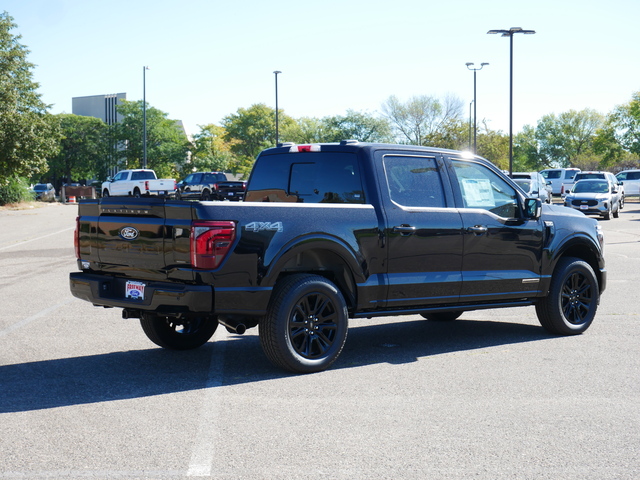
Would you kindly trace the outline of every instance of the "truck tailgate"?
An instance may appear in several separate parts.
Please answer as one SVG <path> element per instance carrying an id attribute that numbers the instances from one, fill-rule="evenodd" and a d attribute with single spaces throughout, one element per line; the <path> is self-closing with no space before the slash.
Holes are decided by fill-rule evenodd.
<path id="1" fill-rule="evenodd" d="M 152 197 L 134 198 L 109 197 L 98 201 L 81 202 L 79 207 L 80 219 L 80 229 L 79 244 L 81 259 L 99 263 L 100 271 L 155 280 L 170 278 L 185 280 L 191 280 L 193 275 L 189 268 L 189 241 L 191 218 L 191 208 L 189 204 L 183 205 L 173 201 L 173 206 L 168 206 L 166 200 Z M 170 208 L 170 216 L 166 213 Z M 171 219 L 168 223 L 166 217 Z"/>

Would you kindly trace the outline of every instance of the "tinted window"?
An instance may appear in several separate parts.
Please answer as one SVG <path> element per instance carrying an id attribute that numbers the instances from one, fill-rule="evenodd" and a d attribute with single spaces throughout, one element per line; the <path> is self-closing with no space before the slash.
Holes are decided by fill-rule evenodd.
<path id="1" fill-rule="evenodd" d="M 137 172 L 132 172 L 132 176 L 131 179 L 134 180 L 146 180 L 155 179 L 155 175 L 150 171 L 139 171 Z"/>
<path id="2" fill-rule="evenodd" d="M 573 170 L 569 170 L 565 171 L 565 178 L 569 179 L 573 179 L 578 172 L 579 171 Z"/>
<path id="3" fill-rule="evenodd" d="M 544 171 L 540 173 L 546 178 L 549 179 L 558 179 L 561 177 L 561 173 L 563 173 L 559 170 L 551 170 L 549 171 Z"/>
<path id="4" fill-rule="evenodd" d="M 469 162 L 454 161 L 452 161 L 464 207 L 469 208 L 485 209 L 501 217 L 512 218 L 516 217 L 517 209 L 517 196 L 515 191 L 510 185 L 494 172 L 483 165 Z"/>
<path id="5" fill-rule="evenodd" d="M 316 203 L 365 203 L 365 199 L 356 155 L 347 153 L 336 153 L 320 152 L 318 153 L 292 153 L 262 156 L 256 163 L 249 182 L 245 201 L 274 201 Z"/>
<path id="6" fill-rule="evenodd" d="M 440 175 L 434 158 L 410 156 L 390 156 L 384 156 L 384 167 L 391 200 L 399 205 L 411 207 L 445 207 L 445 199 Z"/>

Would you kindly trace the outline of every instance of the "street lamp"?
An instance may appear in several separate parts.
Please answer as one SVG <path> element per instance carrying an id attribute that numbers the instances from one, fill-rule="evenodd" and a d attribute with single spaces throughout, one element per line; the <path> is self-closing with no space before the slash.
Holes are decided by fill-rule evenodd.
<path id="1" fill-rule="evenodd" d="M 473 121 L 473 153 L 476 154 L 477 152 L 477 109 L 476 86 L 476 72 L 483 69 L 482 68 L 490 63 L 482 62 L 479 68 L 471 68 L 475 64 L 471 62 L 467 62 L 466 65 L 468 69 L 473 71 L 474 85 L 474 96 L 473 102 L 474 106 Z"/>
<path id="2" fill-rule="evenodd" d="M 279 141 L 279 131 L 278 118 L 279 120 L 278 113 L 278 74 L 279 74 L 283 73 L 282 72 L 277 70 L 273 72 L 275 75 L 275 108 L 276 110 L 275 115 L 276 137 L 276 146 L 278 145 Z"/>
<path id="3" fill-rule="evenodd" d="M 525 30 L 520 27 L 513 27 L 508 30 L 491 30 L 486 33 L 491 34 L 501 34 L 501 36 L 510 38 L 510 98 L 509 131 L 509 174 L 513 173 L 513 37 L 515 33 L 531 34 L 535 34 L 535 30 Z"/>
<path id="4" fill-rule="evenodd" d="M 146 72 L 149 68 L 148 66 L 144 66 L 143 69 L 143 164 L 142 168 L 147 169 L 147 141 L 146 118 Z"/>

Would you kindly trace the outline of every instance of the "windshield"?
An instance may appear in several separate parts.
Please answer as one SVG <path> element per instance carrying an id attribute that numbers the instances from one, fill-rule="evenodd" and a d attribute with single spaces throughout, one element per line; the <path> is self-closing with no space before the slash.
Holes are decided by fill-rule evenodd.
<path id="1" fill-rule="evenodd" d="M 525 179 L 514 179 L 515 183 L 519 185 L 525 192 L 529 192 L 531 188 L 531 180 Z"/>
<path id="2" fill-rule="evenodd" d="M 609 193 L 609 187 L 607 182 L 587 181 L 579 181 L 574 185 L 573 193 Z"/>
<path id="3" fill-rule="evenodd" d="M 45 191 L 47 190 L 47 186 L 43 184 L 38 184 L 34 186 L 34 191 Z"/>

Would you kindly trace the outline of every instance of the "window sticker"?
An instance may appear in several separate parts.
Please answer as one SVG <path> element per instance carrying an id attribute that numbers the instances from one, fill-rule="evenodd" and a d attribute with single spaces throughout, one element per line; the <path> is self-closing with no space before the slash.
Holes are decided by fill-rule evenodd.
<path id="1" fill-rule="evenodd" d="M 489 179 L 461 179 L 462 191 L 467 207 L 495 207 L 495 202 L 493 197 L 491 183 Z"/>

